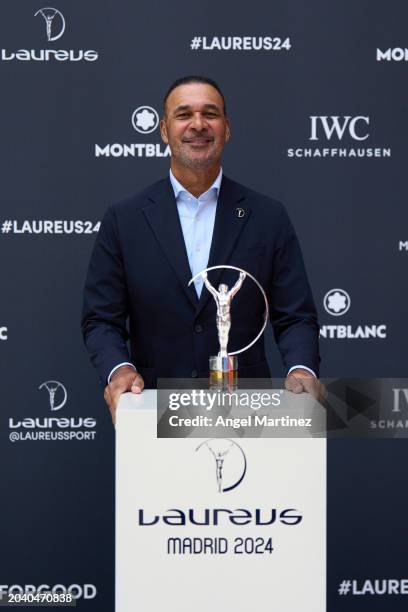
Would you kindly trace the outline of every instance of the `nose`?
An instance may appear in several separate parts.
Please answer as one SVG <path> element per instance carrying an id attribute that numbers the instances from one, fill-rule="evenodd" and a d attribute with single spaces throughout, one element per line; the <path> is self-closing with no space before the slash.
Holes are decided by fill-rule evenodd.
<path id="1" fill-rule="evenodd" d="M 206 128 L 207 126 L 205 119 L 200 112 L 195 112 L 192 118 L 191 127 L 198 131 L 200 131 Z"/>

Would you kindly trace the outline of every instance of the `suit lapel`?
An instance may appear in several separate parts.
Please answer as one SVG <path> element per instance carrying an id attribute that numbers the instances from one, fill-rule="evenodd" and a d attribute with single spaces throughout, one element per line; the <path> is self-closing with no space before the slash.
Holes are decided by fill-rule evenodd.
<path id="1" fill-rule="evenodd" d="M 247 204 L 243 190 L 238 184 L 224 176 L 222 180 L 218 201 L 212 241 L 209 258 L 208 267 L 227 264 L 229 258 L 237 243 L 243 229 L 248 221 L 251 211 Z M 203 287 L 198 305 L 197 316 L 206 305 L 210 297 L 210 293 Z M 216 287 L 218 286 L 223 270 L 215 270 L 211 275 L 211 283 Z"/>
<path id="2" fill-rule="evenodd" d="M 192 275 L 190 269 L 182 230 L 173 190 L 169 179 L 165 179 L 158 184 L 153 192 L 149 196 L 150 203 L 143 210 L 147 220 L 160 246 L 171 265 L 174 272 L 180 283 L 185 294 L 195 308 L 198 306 L 198 298 L 193 284 L 188 288 L 188 283 Z"/>

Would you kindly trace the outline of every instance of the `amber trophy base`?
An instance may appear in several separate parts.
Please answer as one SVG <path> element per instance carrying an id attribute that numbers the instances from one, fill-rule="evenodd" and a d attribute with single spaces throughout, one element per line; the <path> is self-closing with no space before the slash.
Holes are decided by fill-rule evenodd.
<path id="1" fill-rule="evenodd" d="M 237 388 L 238 380 L 238 358 L 235 356 L 220 357 L 222 356 L 214 356 L 209 359 L 210 379 L 210 388 L 214 389 L 231 390 Z"/>

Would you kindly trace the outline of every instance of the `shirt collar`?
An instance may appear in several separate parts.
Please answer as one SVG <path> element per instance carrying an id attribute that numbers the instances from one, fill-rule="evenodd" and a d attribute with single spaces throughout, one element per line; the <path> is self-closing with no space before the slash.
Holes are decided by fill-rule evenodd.
<path id="1" fill-rule="evenodd" d="M 173 189 L 176 200 L 181 192 L 189 193 L 181 183 L 176 179 L 170 168 L 169 174 L 170 176 L 170 181 Z M 211 189 L 216 189 L 218 197 L 221 184 L 223 174 L 222 167 L 219 173 L 211 186 L 205 193 L 206 195 Z M 205 194 L 201 194 L 200 197 Z"/>

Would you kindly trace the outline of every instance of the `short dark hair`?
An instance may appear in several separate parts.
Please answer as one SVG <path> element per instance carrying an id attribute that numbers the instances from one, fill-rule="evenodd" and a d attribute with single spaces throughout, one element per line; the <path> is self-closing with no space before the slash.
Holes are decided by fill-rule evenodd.
<path id="1" fill-rule="evenodd" d="M 224 114 L 227 115 L 226 105 L 225 100 L 223 93 L 218 85 L 214 80 L 210 78 L 205 76 L 195 75 L 192 75 L 179 78 L 172 83 L 164 97 L 163 102 L 163 110 L 165 115 L 166 107 L 166 103 L 169 96 L 173 90 L 179 86 L 194 83 L 198 83 L 207 84 L 213 87 L 219 93 L 221 97 L 223 102 L 223 106 Z"/>

